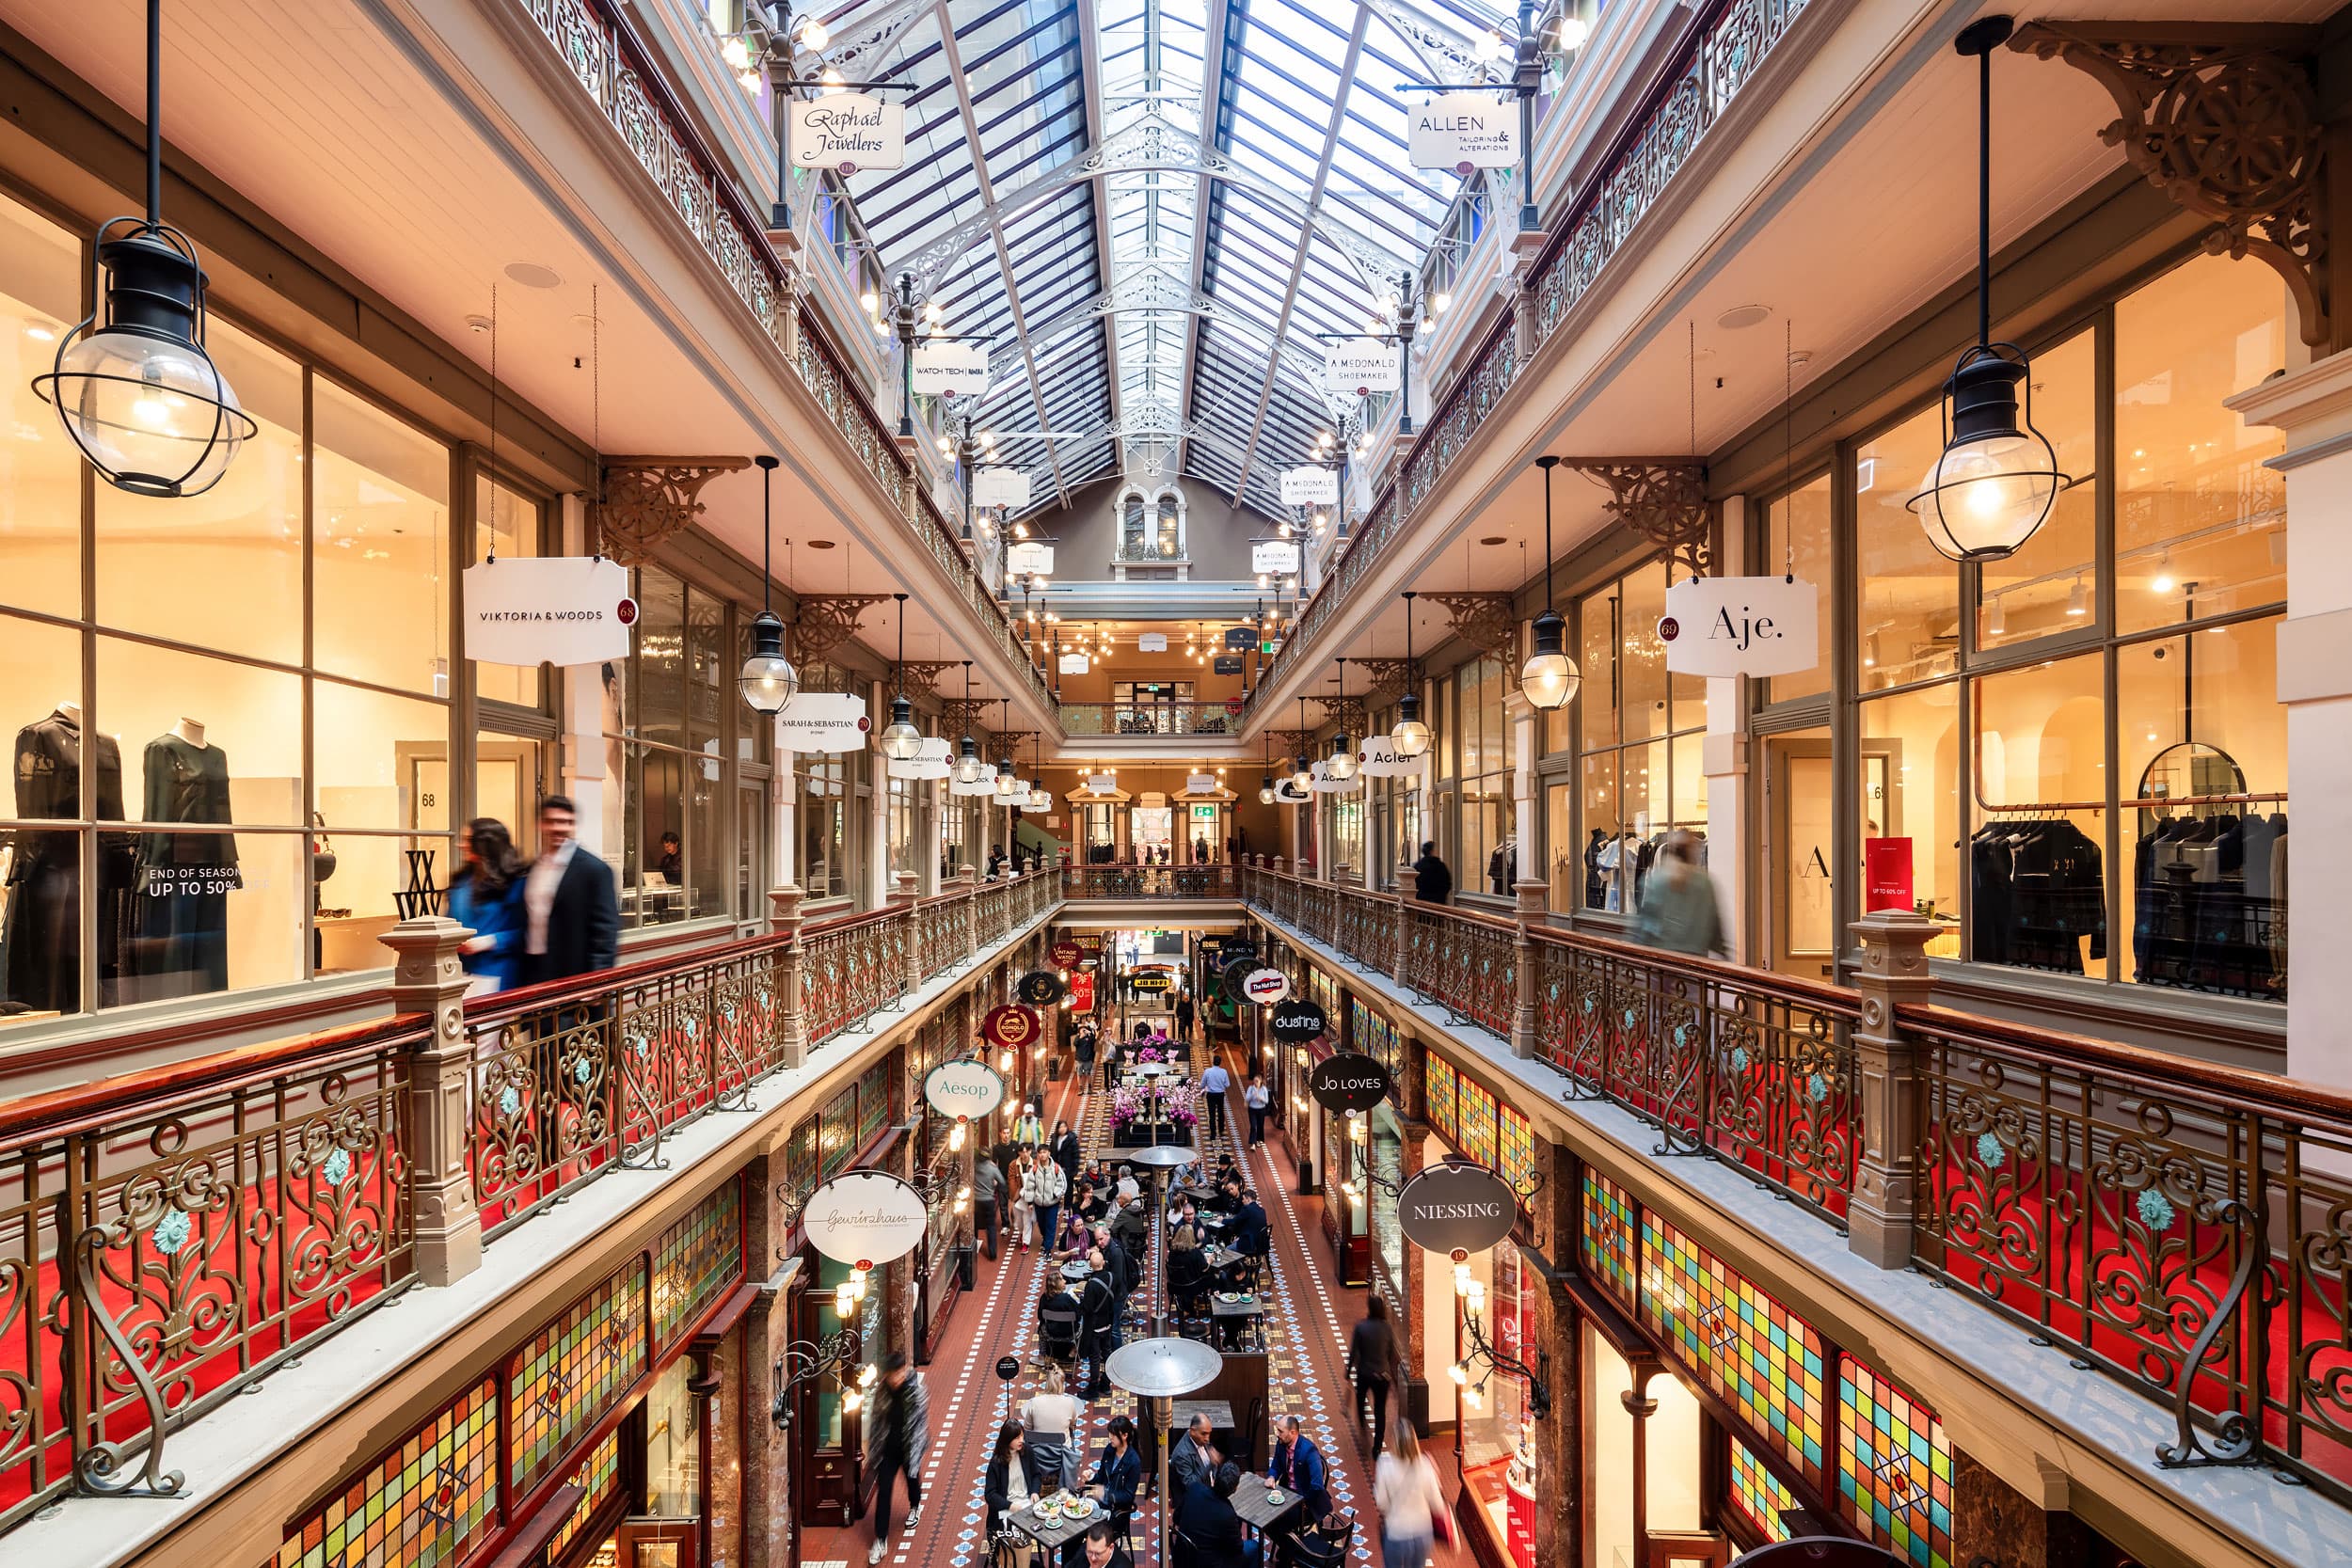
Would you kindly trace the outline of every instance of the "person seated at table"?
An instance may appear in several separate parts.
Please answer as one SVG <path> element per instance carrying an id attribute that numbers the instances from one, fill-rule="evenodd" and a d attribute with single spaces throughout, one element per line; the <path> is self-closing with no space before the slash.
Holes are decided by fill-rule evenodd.
<path id="1" fill-rule="evenodd" d="M 1050 1361 L 1068 1362 L 1077 1355 L 1084 1320 L 1080 1299 L 1072 1290 L 1069 1282 L 1057 1272 L 1049 1275 L 1038 1309 L 1041 1351 Z"/>
<path id="2" fill-rule="evenodd" d="M 992 1455 L 984 1475 L 985 1538 L 993 1543 L 1009 1530 L 1009 1516 L 1029 1507 L 1034 1497 L 1050 1488 L 1041 1481 L 1026 1445 L 1021 1422 L 1009 1419 L 1000 1425 Z M 1033 1543 L 1015 1529 L 1009 1542 L 1018 1568 L 1028 1568 Z M 1051 1482 L 1058 1484 L 1057 1474 Z"/>
<path id="3" fill-rule="evenodd" d="M 1242 1521 L 1231 1503 L 1241 1479 L 1240 1466 L 1228 1461 L 1216 1465 L 1213 1475 L 1194 1481 L 1181 1492 L 1175 1516 L 1177 1532 L 1170 1560 L 1176 1568 L 1241 1568 L 1247 1560 Z"/>
<path id="4" fill-rule="evenodd" d="M 1141 1483 L 1143 1471 L 1140 1454 L 1136 1448 L 1136 1429 L 1129 1417 L 1114 1416 L 1107 1425 L 1107 1438 L 1088 1488 L 1110 1514 L 1110 1527 L 1121 1531 L 1135 1507 L 1136 1494 Z"/>
<path id="5" fill-rule="evenodd" d="M 1141 1188 L 1130 1164 L 1122 1163 L 1117 1168 L 1117 1178 L 1115 1187 L 1116 1196 L 1121 1203 L 1134 1203 L 1140 1198 Z"/>
<path id="6" fill-rule="evenodd" d="M 1181 1312 L 1205 1311 L 1210 1271 L 1190 1229 L 1180 1229 L 1171 1240 L 1168 1261 L 1169 1292 Z"/>
<path id="7" fill-rule="evenodd" d="M 1122 1247 L 1132 1255 L 1139 1257 L 1149 1248 L 1150 1227 L 1145 1203 L 1139 1198 L 1120 1201 L 1111 1214 L 1108 1223 L 1113 1235 Z"/>
<path id="8" fill-rule="evenodd" d="M 1118 1528 L 1109 1523 L 1098 1523 L 1089 1528 L 1083 1537 L 1064 1548 L 1063 1568 L 1134 1568 L 1131 1557 L 1123 1544 L 1125 1537 Z"/>
<path id="9" fill-rule="evenodd" d="M 1196 1411 L 1189 1419 L 1184 1436 L 1174 1445 L 1169 1457 L 1170 1473 L 1173 1485 L 1179 1497 L 1195 1482 L 1205 1483 L 1213 1478 L 1221 1457 L 1212 1443 L 1212 1424 L 1207 1413 Z"/>
<path id="10" fill-rule="evenodd" d="M 1238 1177 L 1221 1178 L 1215 1191 L 1203 1200 L 1201 1207 L 1210 1213 L 1217 1215 L 1229 1215 L 1240 1210 L 1242 1184 Z"/>
<path id="11" fill-rule="evenodd" d="M 1234 1216 L 1226 1242 L 1236 1257 L 1224 1273 L 1234 1288 L 1240 1288 L 1255 1275 L 1255 1260 L 1267 1257 L 1270 1251 L 1270 1231 L 1263 1207 L 1257 1201 L 1254 1192 L 1246 1192 L 1243 1207 Z"/>
<path id="12" fill-rule="evenodd" d="M 1083 1219 L 1091 1224 L 1099 1224 L 1107 1219 L 1112 1199 L 1110 1192 L 1105 1187 L 1089 1185 L 1086 1188 L 1078 1209 Z"/>
<path id="13" fill-rule="evenodd" d="M 1193 1200 L 1186 1197 L 1171 1208 L 1169 1218 L 1171 1230 L 1191 1229 L 1198 1238 L 1200 1229 L 1199 1210 Z"/>
<path id="14" fill-rule="evenodd" d="M 1038 1392 L 1021 1405 L 1019 1413 L 1039 1491 L 1049 1495 L 1057 1490 L 1077 1491 L 1082 1454 L 1076 1436 L 1085 1415 L 1081 1402 L 1065 1392 L 1063 1370 L 1059 1366 L 1047 1367 Z M 1073 1319 L 1072 1333 L 1074 1347 L 1076 1328 Z M 1072 1296 L 1072 1311 L 1076 1312 L 1075 1298 Z"/>
<path id="15" fill-rule="evenodd" d="M 1325 1460 L 1313 1441 L 1303 1433 L 1298 1417 L 1286 1414 L 1276 1422 L 1274 1450 L 1266 1474 L 1275 1484 L 1303 1498 L 1307 1519 L 1320 1519 L 1331 1511 Z"/>
<path id="16" fill-rule="evenodd" d="M 1118 1322 L 1120 1298 L 1099 1250 L 1089 1255 L 1089 1273 L 1080 1298 L 1083 1323 L 1081 1348 L 1090 1364 L 1090 1378 L 1086 1397 L 1090 1401 L 1107 1398 L 1110 1387 L 1106 1366 L 1109 1354 L 1120 1345 Z"/>

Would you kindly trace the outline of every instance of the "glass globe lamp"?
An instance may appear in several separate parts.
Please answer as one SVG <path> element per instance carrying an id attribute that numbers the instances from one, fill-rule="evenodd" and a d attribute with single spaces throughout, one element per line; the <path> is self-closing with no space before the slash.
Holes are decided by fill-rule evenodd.
<path id="1" fill-rule="evenodd" d="M 1352 779 L 1358 771 L 1359 760 L 1353 744 L 1349 736 L 1343 733 L 1335 736 L 1332 751 L 1327 762 L 1327 772 L 1331 779 L 1342 781 Z"/>
<path id="2" fill-rule="evenodd" d="M 1262 804 L 1271 804 L 1275 801 L 1276 794 L 1273 780 L 1270 774 L 1264 777 L 1257 796 Z"/>
<path id="3" fill-rule="evenodd" d="M 1421 720 L 1421 699 L 1418 693 L 1407 691 L 1399 701 L 1399 721 L 1391 732 L 1391 740 L 1400 757 L 1410 758 L 1425 755 L 1429 748 L 1431 737 L 1429 728 Z"/>
<path id="4" fill-rule="evenodd" d="M 953 775 L 954 782 L 967 787 L 977 785 L 989 776 L 989 767 L 979 755 L 973 738 L 967 735 L 961 741 L 960 753 L 955 765 Z"/>
<path id="5" fill-rule="evenodd" d="M 912 761 L 920 753 L 924 736 L 913 722 L 911 701 L 902 695 L 893 700 L 893 721 L 881 733 L 881 749 L 888 759 L 895 761 Z"/>
<path id="6" fill-rule="evenodd" d="M 2028 381 L 2028 368 L 2018 352 L 2005 344 L 1970 347 L 1945 386 L 1947 445 L 1909 502 L 1936 551 L 1956 562 L 2000 560 L 2013 554 L 2040 529 L 2068 477 L 2058 470 L 2051 444 L 2030 422 L 2030 385 L 2021 419 L 2018 386 Z"/>
<path id="7" fill-rule="evenodd" d="M 771 714 L 778 712 L 799 692 L 798 673 L 784 655 L 784 624 L 772 611 L 763 610 L 755 620 L 752 626 L 753 651 L 739 673 L 739 689 L 745 703 L 755 711 Z"/>
<path id="8" fill-rule="evenodd" d="M 1534 708 L 1546 711 L 1558 709 L 1573 698 L 1581 686 L 1581 672 L 1564 651 L 1565 621 L 1555 610 L 1547 609 L 1534 623 L 1534 652 L 1520 671 L 1521 692 Z"/>

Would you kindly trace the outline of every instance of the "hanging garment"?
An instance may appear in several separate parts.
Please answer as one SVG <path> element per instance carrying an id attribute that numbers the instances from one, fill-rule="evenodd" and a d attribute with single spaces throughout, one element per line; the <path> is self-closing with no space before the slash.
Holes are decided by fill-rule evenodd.
<path id="1" fill-rule="evenodd" d="M 128 991 L 135 1000 L 209 994 L 228 988 L 227 896 L 243 884 L 232 833 L 160 832 L 139 835 Z M 218 746 L 195 744 L 168 733 L 150 742 L 145 751 L 145 819 L 154 823 L 226 823 L 230 820 L 230 775 L 225 754 Z"/>
<path id="2" fill-rule="evenodd" d="M 2069 819 L 2049 819 L 2033 824 L 2011 840 L 2010 876 L 2013 900 L 2013 928 L 2009 961 L 2019 966 L 2072 974 L 2084 974 L 2086 939 L 2089 958 L 2097 960 L 2106 957 L 2106 922 L 2101 849 Z"/>
<path id="3" fill-rule="evenodd" d="M 1605 840 L 1596 853 L 1595 863 L 1603 885 L 1603 897 L 1599 906 L 1604 911 L 1614 912 L 1620 910 L 1619 866 L 1622 857 L 1624 841 L 1614 836 Z"/>
<path id="4" fill-rule="evenodd" d="M 27 828 L 16 830 L 6 887 L 4 1000 L 34 1011 L 72 1012 L 81 1010 L 82 941 L 78 832 Z M 19 817 L 79 819 L 84 747 L 79 718 L 58 710 L 19 731 L 14 755 L 15 806 Z M 101 1006 L 114 1005 L 119 978 L 124 895 L 129 880 L 129 834 L 103 832 L 99 836 L 99 882 L 96 919 Z M 119 753 L 112 736 L 96 736 L 95 813 L 101 820 L 123 820 Z"/>
<path id="5" fill-rule="evenodd" d="M 1990 825 L 1974 835 L 1970 843 L 1972 933 L 1972 957 L 1979 962 L 2005 963 L 2010 961 L 2013 901 L 2010 849 L 2005 832 Z"/>
<path id="6" fill-rule="evenodd" d="M 1607 835 L 1605 830 L 1593 829 L 1581 857 L 1584 868 L 1584 891 L 1583 907 L 1589 910 L 1602 909 L 1605 901 L 1605 876 L 1600 864 L 1600 857 Z"/>

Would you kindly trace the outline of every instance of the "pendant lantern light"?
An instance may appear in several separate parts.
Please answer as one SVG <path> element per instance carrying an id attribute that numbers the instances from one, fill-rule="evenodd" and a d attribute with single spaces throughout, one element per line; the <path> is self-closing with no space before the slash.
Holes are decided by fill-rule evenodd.
<path id="1" fill-rule="evenodd" d="M 1295 768 L 1291 781 L 1294 790 L 1304 796 L 1311 791 L 1312 780 L 1311 760 L 1307 754 L 1310 739 L 1305 709 L 1305 698 L 1303 693 L 1299 696 L 1301 746 L 1295 760 Z"/>
<path id="2" fill-rule="evenodd" d="M 1010 805 L 1016 784 L 1015 763 L 1008 752 L 999 758 L 993 781 L 995 797 L 1001 805 Z M 1009 725 L 1009 698 L 1000 698 L 1000 726 Z"/>
<path id="3" fill-rule="evenodd" d="M 1421 699 L 1412 651 L 1412 602 L 1417 595 L 1413 590 L 1403 593 L 1406 608 L 1406 688 L 1399 702 L 1399 721 L 1390 736 L 1399 758 L 1416 758 L 1427 753 L 1431 738 L 1428 727 L 1421 721 Z"/>
<path id="4" fill-rule="evenodd" d="M 1359 763 L 1353 739 L 1346 731 L 1344 717 L 1340 720 L 1341 726 L 1335 735 L 1331 752 L 1327 763 L 1327 770 L 1329 777 L 1341 781 L 1352 779 L 1357 773 Z M 1338 685 L 1339 707 L 1344 708 L 1344 666 L 1347 660 L 1343 657 L 1337 660 L 1339 671 Z"/>
<path id="5" fill-rule="evenodd" d="M 752 625 L 753 652 L 740 669 L 738 687 L 746 704 L 756 712 L 777 714 L 799 691 L 798 674 L 784 652 L 785 623 L 772 611 L 771 535 L 771 483 L 780 459 L 762 453 L 753 458 L 763 477 L 763 609 Z"/>
<path id="6" fill-rule="evenodd" d="M 1554 606 L 1552 592 L 1552 515 L 1551 479 L 1560 459 L 1548 453 L 1534 460 L 1543 472 L 1544 499 L 1546 608 L 1533 624 L 1533 653 L 1520 671 L 1520 689 L 1530 704 L 1538 710 L 1555 710 L 1573 699 L 1581 686 L 1581 671 L 1565 651 L 1565 621 Z"/>
<path id="7" fill-rule="evenodd" d="M 1257 797 L 1262 804 L 1273 804 L 1276 799 L 1275 782 L 1272 773 L 1272 761 L 1269 730 L 1264 762 L 1265 769 Z"/>
<path id="8" fill-rule="evenodd" d="M 912 761 L 920 753 L 924 736 L 913 721 L 912 705 L 905 693 L 904 668 L 904 604 L 908 594 L 899 593 L 893 595 L 898 605 L 898 631 L 897 692 L 892 705 L 892 721 L 881 734 L 881 748 L 886 757 L 895 761 Z"/>
<path id="9" fill-rule="evenodd" d="M 31 382 L 37 395 L 55 405 L 70 438 L 105 483 L 132 494 L 160 498 L 196 496 L 218 483 L 245 441 L 259 432 L 204 347 L 207 280 L 192 241 L 161 219 L 161 0 L 147 0 L 147 182 L 145 217 L 113 217 L 100 227 L 95 243 L 101 305 L 60 340 L 51 371 Z"/>
<path id="10" fill-rule="evenodd" d="M 1945 448 L 1909 503 L 1937 552 L 1959 562 L 2006 559 L 2025 545 L 2047 518 L 2057 493 L 2072 482 L 2058 470 L 2052 444 L 2032 424 L 2030 363 L 2021 348 L 1990 341 L 1991 55 L 2013 32 L 2008 16 L 1989 16 L 1969 24 L 1955 39 L 1956 52 L 1979 61 L 1978 341 L 1963 353 L 1945 387 L 1941 408 Z M 2021 383 L 2026 388 L 2022 417 L 2019 396 Z"/>
<path id="11" fill-rule="evenodd" d="M 964 710 L 965 732 L 961 738 L 959 753 L 953 775 L 956 784 L 969 787 L 980 784 L 988 775 L 988 766 L 979 754 L 975 738 L 970 730 L 972 710 L 971 700 L 971 660 L 963 660 L 965 694 Z"/>

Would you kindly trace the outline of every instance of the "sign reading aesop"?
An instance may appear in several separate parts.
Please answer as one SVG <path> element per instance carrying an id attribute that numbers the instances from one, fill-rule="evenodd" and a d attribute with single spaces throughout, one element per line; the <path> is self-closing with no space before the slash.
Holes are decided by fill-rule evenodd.
<path id="1" fill-rule="evenodd" d="M 1041 1023 L 1036 1014 L 1029 1007 L 1009 1005 L 992 1009 L 983 1020 L 981 1031 L 984 1037 L 1000 1046 L 1015 1049 L 1023 1048 L 1036 1039 L 1041 1032 Z"/>
<path id="2" fill-rule="evenodd" d="M 1020 1001 L 1032 1006 L 1044 1006 L 1058 1003 L 1065 988 L 1057 974 L 1045 970 L 1033 970 L 1021 976 L 1015 987 L 1015 993 Z"/>
<path id="3" fill-rule="evenodd" d="M 1277 1040 L 1286 1044 L 1303 1043 L 1326 1033 L 1328 1028 L 1328 1019 L 1319 1002 L 1308 997 L 1300 997 L 1283 1001 L 1273 1008 L 1268 1019 L 1269 1029 Z"/>
<path id="4" fill-rule="evenodd" d="M 993 1113 L 1003 1101 L 1005 1090 L 1001 1076 L 982 1063 L 965 1060 L 949 1061 L 932 1069 L 924 1080 L 925 1101 L 942 1116 L 977 1120 Z"/>
<path id="5" fill-rule="evenodd" d="M 815 1189 L 803 1210 L 803 1224 L 807 1239 L 826 1258 L 871 1270 L 905 1255 L 922 1239 L 929 1223 L 928 1211 L 917 1190 L 898 1178 L 878 1170 L 851 1169 Z"/>
<path id="6" fill-rule="evenodd" d="M 1326 1109 L 1342 1113 L 1359 1113 L 1370 1110 L 1386 1097 L 1391 1085 L 1389 1071 L 1374 1058 L 1359 1053 L 1343 1052 L 1311 1066 L 1307 1084 L 1311 1097 Z"/>
<path id="7" fill-rule="evenodd" d="M 1405 1237 L 1422 1250 L 1443 1255 L 1478 1253 L 1491 1248 L 1508 1236 L 1518 1212 L 1516 1196 L 1508 1181 L 1485 1165 L 1452 1162 L 1424 1168 L 1405 1183 L 1397 1201 L 1398 1222 Z"/>

